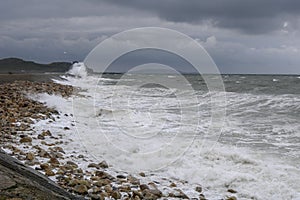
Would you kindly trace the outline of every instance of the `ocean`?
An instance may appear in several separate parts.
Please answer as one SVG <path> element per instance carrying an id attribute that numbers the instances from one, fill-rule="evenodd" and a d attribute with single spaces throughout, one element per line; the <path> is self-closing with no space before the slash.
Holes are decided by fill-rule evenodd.
<path id="1" fill-rule="evenodd" d="M 101 160 L 105 159 L 109 163 L 117 170 L 122 170 L 133 174 L 143 171 L 149 172 L 155 180 L 161 180 L 165 177 L 186 181 L 184 191 L 192 196 L 193 192 L 189 187 L 194 184 L 202 184 L 205 196 L 209 199 L 219 199 L 225 197 L 219 195 L 226 193 L 229 188 L 235 189 L 238 199 L 300 199 L 300 77 L 291 75 L 222 75 L 225 91 L 209 91 L 202 76 L 198 75 L 146 74 L 88 74 L 83 64 L 78 63 L 67 74 L 61 77 L 66 80 L 53 80 L 59 83 L 72 85 L 78 88 L 75 93 L 74 98 L 69 102 L 58 97 L 40 96 L 38 100 L 46 102 L 50 106 L 54 106 L 63 113 L 73 113 L 75 126 L 77 131 L 77 141 L 82 145 L 73 148 L 81 148 L 95 159 Z M 220 95 L 225 98 L 226 102 L 213 101 Z M 214 116 L 213 109 L 223 111 Z M 223 107 L 218 107 L 220 102 Z M 215 78 L 211 75 L 211 81 Z"/>

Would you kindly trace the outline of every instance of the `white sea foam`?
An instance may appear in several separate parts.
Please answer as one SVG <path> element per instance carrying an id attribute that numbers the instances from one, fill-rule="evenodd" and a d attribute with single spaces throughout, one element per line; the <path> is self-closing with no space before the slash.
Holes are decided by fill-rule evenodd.
<path id="1" fill-rule="evenodd" d="M 84 64 L 79 62 L 80 63 L 74 63 L 72 67 L 67 73 L 68 74 L 72 75 L 78 78 L 78 77 L 83 78 L 85 78 L 87 75 L 87 70 Z"/>
<path id="2" fill-rule="evenodd" d="M 153 172 L 153 176 L 145 178 L 151 180 L 159 180 L 162 185 L 169 185 L 161 178 L 166 177 L 187 180 L 189 183 L 178 186 L 192 197 L 197 197 L 192 186 L 199 184 L 203 185 L 204 193 L 208 199 L 220 199 L 225 197 L 219 194 L 226 194 L 227 188 L 233 188 L 239 192 L 235 195 L 240 199 L 300 199 L 300 183 L 298 161 L 293 161 L 295 157 L 299 159 L 299 147 L 297 152 L 297 143 L 294 148 L 292 139 L 299 135 L 300 126 L 292 118 L 283 120 L 287 123 L 281 123 L 282 109 L 299 110 L 299 96 L 291 95 L 261 95 L 234 93 L 227 93 L 228 101 L 228 115 L 223 132 L 218 143 L 211 143 L 202 136 L 196 137 L 189 149 L 180 157 L 181 151 L 185 150 L 185 143 L 180 143 L 168 146 L 165 152 L 147 162 L 137 162 L 133 159 L 141 159 L 132 155 L 161 148 L 162 140 L 166 144 L 170 144 L 170 138 L 175 134 L 180 136 L 180 140 L 188 140 L 194 127 L 189 124 L 178 126 L 180 118 L 177 105 L 176 98 L 166 97 L 157 101 L 155 94 L 172 94 L 169 90 L 153 88 L 148 88 L 132 91 L 132 87 L 124 85 L 98 85 L 99 81 L 106 82 L 112 79 L 105 79 L 94 76 L 79 76 L 84 78 L 66 77 L 69 81 L 59 83 L 74 85 L 83 89 L 74 99 L 64 99 L 60 97 L 43 94 L 33 97 L 39 101 L 46 102 L 49 106 L 57 108 L 61 113 L 74 113 L 74 118 L 63 116 L 53 124 L 42 124 L 42 127 L 56 130 L 73 120 L 76 125 L 71 131 L 77 130 L 77 134 L 65 134 L 66 140 L 70 139 L 65 149 L 70 155 L 74 150 L 78 153 L 85 153 L 91 159 L 100 157 L 89 151 L 88 145 L 96 145 L 99 154 L 110 163 L 121 163 L 125 168 L 130 167 L 139 169 L 155 167 L 161 164 L 161 160 L 172 161 L 168 159 L 178 151 L 179 159 L 163 168 Z M 181 106 L 193 108 L 188 115 L 198 117 L 195 111 L 198 105 L 201 118 L 201 124 L 198 128 L 199 132 L 206 132 L 210 122 L 209 95 L 199 93 L 200 102 L 196 106 L 195 102 L 189 101 L 189 94 L 181 91 L 186 97 Z M 142 137 L 151 135 L 148 143 L 135 143 L 131 136 Z M 161 123 L 164 127 L 157 126 L 164 134 L 154 134 L 148 128 Z M 162 107 L 171 109 L 164 109 L 162 113 L 159 107 L 153 108 L 153 102 L 160 102 Z M 127 151 L 131 156 L 125 157 L 124 152 L 120 154 L 120 149 Z M 133 100 L 134 104 L 128 104 L 128 93 Z M 284 148 L 293 148 L 285 153 L 280 152 Z M 86 168 L 86 163 L 81 163 L 81 167 Z M 116 118 L 120 121 L 125 123 L 115 123 Z M 83 140 L 91 139 L 90 141 L 82 143 Z M 112 107 L 112 101 L 118 103 Z M 124 136 L 124 131 L 130 135 Z"/>

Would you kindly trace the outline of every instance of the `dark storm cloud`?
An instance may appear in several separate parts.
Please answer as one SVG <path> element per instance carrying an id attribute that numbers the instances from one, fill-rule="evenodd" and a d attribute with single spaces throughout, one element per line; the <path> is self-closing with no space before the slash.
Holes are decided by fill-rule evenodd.
<path id="1" fill-rule="evenodd" d="M 289 19 L 293 19 L 293 15 L 300 15 L 300 1 L 290 0 L 268 0 L 264 1 L 260 0 L 251 0 L 247 1 L 237 0 L 215 0 L 211 1 L 195 0 L 183 1 L 185 0 L 166 0 L 162 1 L 158 0 L 129 0 L 125 1 L 121 0 L 106 0 L 106 1 L 125 7 L 129 7 L 155 13 L 163 19 L 170 21 L 177 22 L 193 23 L 195 24 L 209 21 L 216 26 L 225 28 L 241 30 L 242 32 L 258 34 L 265 33 L 282 28 L 283 23 Z"/>
<path id="2" fill-rule="evenodd" d="M 130 9 L 119 9 L 119 7 L 104 1 L 92 0 L 36 0 L 10 0 L 8 1 L 0 1 L 0 20 L 9 20 L 20 19 L 37 18 L 41 19 L 50 18 L 68 18 L 77 17 L 100 16 L 116 15 L 114 14 L 118 13 L 119 15 L 131 13 Z"/>
<path id="3" fill-rule="evenodd" d="M 83 60 L 88 53 L 98 44 L 106 38 L 122 31 L 134 28 L 149 26 L 155 26 L 173 29 L 186 34 L 195 39 L 205 47 L 223 73 L 300 73 L 300 34 L 299 30 L 300 24 L 300 1 L 293 0 L 166 0 L 68 0 L 2 0 L 0 4 L 0 58 L 9 57 L 18 57 L 39 62 Z"/>
<path id="4" fill-rule="evenodd" d="M 18 0 L 14 0 L 10 1 L 5 1 L 1 2 L 0 13 L 0 20 L 8 20 L 17 19 L 24 18 L 22 19 L 31 18 L 45 18 L 56 17 L 56 18 L 64 16 L 77 16 L 88 15 L 84 13 L 79 9 L 82 5 L 82 1 L 59 1 L 55 0 L 51 1 L 46 1 L 40 0 L 42 1 L 30 0 L 26 1 Z"/>
<path id="5" fill-rule="evenodd" d="M 159 16 L 162 19 L 174 22 L 182 22 L 196 24 L 207 22 L 211 23 L 216 26 L 231 29 L 236 29 L 243 32 L 254 34 L 266 33 L 271 31 L 280 29 L 285 21 L 293 21 L 295 15 L 299 16 L 300 10 L 300 1 L 292 0 L 250 0 L 246 1 L 236 0 L 215 0 L 211 1 L 205 0 L 191 0 L 187 1 L 181 0 L 126 0 L 105 0 L 101 1 L 93 0 L 54 0 L 50 1 L 40 0 L 13 0 L 1 2 L 0 11 L 0 20 L 10 20 L 20 18 L 49 18 L 94 16 L 121 15 L 125 13 L 131 13 L 136 15 L 140 15 L 142 11 Z"/>
<path id="6" fill-rule="evenodd" d="M 105 71 L 106 72 L 116 72 L 125 73 L 134 68 L 135 67 L 146 64 L 151 63 L 153 66 L 155 62 L 164 65 L 169 66 L 173 69 L 179 72 L 192 73 L 197 73 L 197 70 L 186 60 L 178 55 L 168 51 L 148 48 L 149 49 L 141 49 L 129 52 L 119 57 L 110 64 Z M 160 69 L 156 71 L 162 72 L 164 70 Z M 154 70 L 150 72 L 155 72 L 155 70 Z"/>

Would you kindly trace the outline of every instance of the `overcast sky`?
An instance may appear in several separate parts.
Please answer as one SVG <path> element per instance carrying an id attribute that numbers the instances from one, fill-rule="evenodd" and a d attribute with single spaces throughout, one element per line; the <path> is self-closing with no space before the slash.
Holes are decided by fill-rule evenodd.
<path id="1" fill-rule="evenodd" d="M 222 73 L 269 73 L 300 74 L 300 1 L 293 0 L 194 0 L 109 0 L 6 0 L 0 0 L 0 58 L 11 57 L 18 57 L 28 60 L 32 60 L 45 63 L 55 61 L 66 61 L 83 60 L 86 56 L 99 42 L 112 35 L 127 29 L 150 26 L 170 28 L 188 35 L 202 44 L 209 53 Z"/>

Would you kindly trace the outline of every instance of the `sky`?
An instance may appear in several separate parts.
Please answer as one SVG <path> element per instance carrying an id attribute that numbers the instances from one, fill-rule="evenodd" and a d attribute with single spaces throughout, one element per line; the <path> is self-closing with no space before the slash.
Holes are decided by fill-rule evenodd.
<path id="1" fill-rule="evenodd" d="M 149 27 L 159 27 L 172 29 L 183 33 L 191 37 L 201 44 L 208 52 L 222 73 L 253 73 L 276 74 L 300 74 L 300 1 L 294 0 L 191 0 L 125 0 L 25 0 L 0 0 L 0 58 L 13 57 L 44 63 L 56 61 L 82 61 L 94 47 L 107 38 L 115 34 L 132 28 Z"/>

